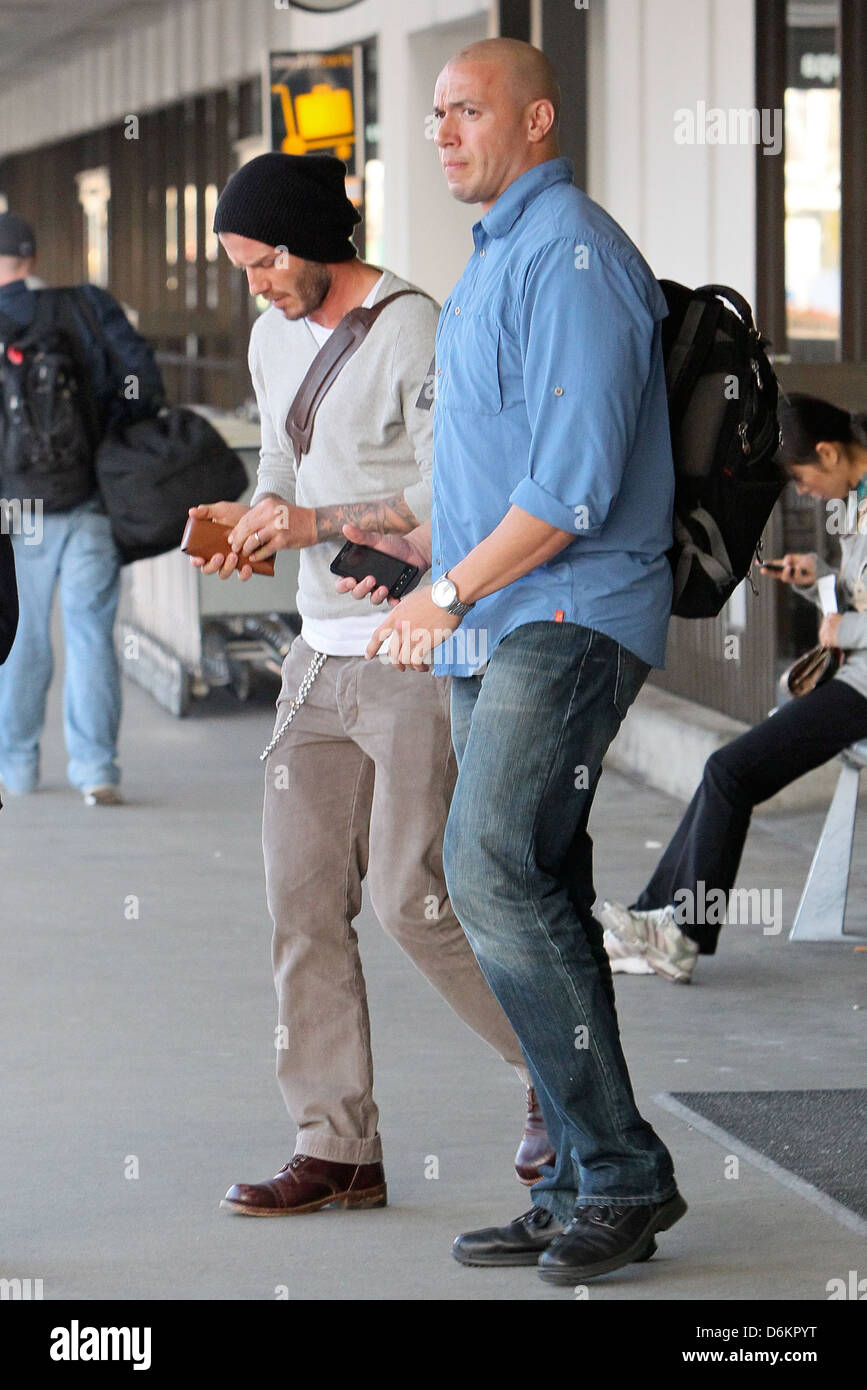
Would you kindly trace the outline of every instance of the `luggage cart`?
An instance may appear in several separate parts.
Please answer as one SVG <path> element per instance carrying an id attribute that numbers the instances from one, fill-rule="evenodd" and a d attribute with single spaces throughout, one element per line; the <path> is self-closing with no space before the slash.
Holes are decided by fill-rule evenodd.
<path id="1" fill-rule="evenodd" d="M 284 658 L 301 625 L 295 606 L 298 577 L 298 552 L 284 549 L 276 557 L 274 578 L 255 575 L 245 583 L 202 575 L 179 549 L 151 559 L 138 561 L 124 568 L 115 637 L 122 673 L 149 691 L 161 705 L 178 718 L 188 713 L 192 700 L 204 698 L 214 687 L 228 687 L 242 701 L 248 697 L 254 667 L 279 675 Z M 239 500 L 248 503 L 255 491 L 260 439 L 257 423 L 205 407 L 194 407 L 209 419 L 239 455 L 247 470 L 250 485 Z"/>

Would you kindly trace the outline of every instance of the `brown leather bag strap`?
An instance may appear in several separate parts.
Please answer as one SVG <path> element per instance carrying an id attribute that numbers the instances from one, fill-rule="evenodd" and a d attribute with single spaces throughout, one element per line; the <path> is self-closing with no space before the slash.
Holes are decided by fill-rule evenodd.
<path id="1" fill-rule="evenodd" d="M 313 360 L 293 400 L 286 418 L 286 431 L 292 441 L 297 466 L 310 447 L 315 416 L 322 400 L 347 361 L 358 349 L 382 311 L 400 297 L 413 294 L 424 295 L 421 290 L 405 289 L 393 293 L 370 307 L 360 307 L 350 310 L 341 320 Z"/>

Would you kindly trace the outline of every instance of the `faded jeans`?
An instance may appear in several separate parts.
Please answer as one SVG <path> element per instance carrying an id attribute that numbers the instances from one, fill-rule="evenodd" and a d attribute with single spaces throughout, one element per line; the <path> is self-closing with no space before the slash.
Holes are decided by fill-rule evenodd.
<path id="1" fill-rule="evenodd" d="M 70 511 L 44 514 L 39 544 L 29 544 L 31 537 L 12 535 L 19 591 L 20 623 L 10 656 L 0 671 L 0 776 L 11 792 L 26 793 L 38 787 L 40 768 L 40 741 L 44 725 L 47 696 L 54 668 L 49 622 L 55 588 L 59 588 L 65 647 L 63 722 L 68 757 L 67 778 L 76 788 L 118 783 L 117 742 L 121 708 L 120 674 L 112 636 L 121 582 L 119 560 L 109 521 L 96 495 Z"/>
<path id="2" fill-rule="evenodd" d="M 586 827 L 604 755 L 647 674 L 648 666 L 612 639 L 585 626 L 536 621 L 517 628 L 498 645 L 483 675 L 452 680 L 452 733 L 460 768 L 443 847 L 449 897 L 483 971 L 520 1039 L 557 1155 L 556 1167 L 532 1188 L 532 1201 L 566 1222 L 577 1205 L 657 1203 L 675 1193 L 672 1158 L 637 1108 L 620 1042 L 610 967 L 602 943 L 602 929 L 593 916 L 592 842 Z"/>

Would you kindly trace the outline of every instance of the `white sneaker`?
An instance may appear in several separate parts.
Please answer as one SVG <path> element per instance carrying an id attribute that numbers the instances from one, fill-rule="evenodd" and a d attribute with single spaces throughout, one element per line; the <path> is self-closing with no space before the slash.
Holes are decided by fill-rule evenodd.
<path id="1" fill-rule="evenodd" d="M 603 937 L 603 944 L 608 956 L 612 974 L 618 973 L 653 976 L 656 972 L 643 955 L 626 946 L 611 932 L 605 931 Z"/>
<path id="2" fill-rule="evenodd" d="M 82 789 L 85 806 L 115 806 L 123 804 L 123 799 L 117 786 L 112 784 L 105 784 Z"/>
<path id="3" fill-rule="evenodd" d="M 640 958 L 657 973 L 674 982 L 689 983 L 697 960 L 698 946 L 681 931 L 675 919 L 676 908 L 672 904 L 646 912 L 631 910 L 619 903 L 604 902 L 599 913 L 599 919 L 605 928 L 604 943 L 612 963 L 616 959 Z"/>

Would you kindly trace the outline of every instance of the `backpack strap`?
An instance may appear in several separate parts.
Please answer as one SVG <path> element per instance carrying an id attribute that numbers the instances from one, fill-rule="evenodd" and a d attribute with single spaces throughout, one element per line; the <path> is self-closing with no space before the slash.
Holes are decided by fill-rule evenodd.
<path id="1" fill-rule="evenodd" d="M 676 542 L 681 546 L 674 578 L 673 606 L 679 599 L 686 584 L 691 570 L 693 559 L 697 560 L 700 566 L 714 583 L 722 588 L 735 577 L 733 567 L 721 532 L 714 518 L 704 508 L 698 507 L 689 512 L 689 520 L 695 520 L 704 530 L 707 536 L 709 551 L 704 551 L 696 544 L 688 527 L 675 514 L 674 529 Z"/>
<path id="2" fill-rule="evenodd" d="M 107 355 L 112 356 L 112 348 L 83 285 L 78 285 L 65 292 L 67 296 L 86 323 L 94 337 L 104 349 Z"/>
<path id="3" fill-rule="evenodd" d="M 62 332 L 70 346 L 77 373 L 81 401 L 90 435 L 95 448 L 104 432 L 102 413 L 92 388 L 86 348 L 82 333 L 81 318 L 85 319 L 88 328 L 101 349 L 108 352 L 106 337 L 81 287 L 74 286 L 39 290 L 34 320 L 30 330 L 36 339 L 39 330 L 54 327 Z"/>
<path id="4" fill-rule="evenodd" d="M 752 308 L 742 295 L 728 286 L 714 283 L 702 286 L 695 292 L 699 294 L 709 294 L 726 300 L 734 309 L 743 322 L 747 329 L 753 332 L 757 331 L 753 317 Z"/>
<path id="5" fill-rule="evenodd" d="M 310 447 L 315 416 L 324 397 L 349 359 L 359 348 L 382 311 L 396 300 L 406 295 L 419 295 L 429 298 L 422 290 L 405 289 L 393 293 L 370 307 L 354 307 L 341 320 L 313 360 L 293 400 L 286 418 L 285 427 L 292 442 L 297 466 Z"/>
<path id="6" fill-rule="evenodd" d="M 688 304 L 675 340 L 668 353 L 665 367 L 666 383 L 670 415 L 673 420 L 679 420 L 683 402 L 690 395 L 707 356 L 715 341 L 717 329 L 723 306 L 714 298 L 703 299 L 694 296 Z"/>

